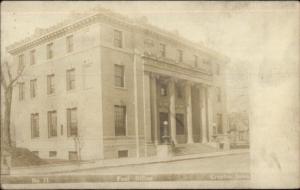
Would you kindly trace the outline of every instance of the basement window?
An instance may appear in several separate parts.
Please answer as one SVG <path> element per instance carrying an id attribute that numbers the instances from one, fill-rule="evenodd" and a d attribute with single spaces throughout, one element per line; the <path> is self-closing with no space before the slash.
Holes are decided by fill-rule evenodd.
<path id="1" fill-rule="evenodd" d="M 57 152 L 55 151 L 49 151 L 49 157 L 51 157 L 52 158 L 57 156 Z"/>
<path id="2" fill-rule="evenodd" d="M 78 156 L 76 151 L 69 151 L 69 159 L 70 161 L 74 161 L 78 160 Z"/>
<path id="3" fill-rule="evenodd" d="M 32 151 L 33 154 L 37 156 L 39 156 L 39 151 Z"/>
<path id="4" fill-rule="evenodd" d="M 128 157 L 128 150 L 119 150 L 118 153 L 118 158 L 123 158 Z"/>

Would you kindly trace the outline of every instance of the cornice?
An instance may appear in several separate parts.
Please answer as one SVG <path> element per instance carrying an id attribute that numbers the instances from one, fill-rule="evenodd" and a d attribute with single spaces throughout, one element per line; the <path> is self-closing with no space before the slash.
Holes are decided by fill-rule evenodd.
<path id="1" fill-rule="evenodd" d="M 38 36 L 34 36 L 30 38 L 28 38 L 20 42 L 18 42 L 12 45 L 7 47 L 7 51 L 12 54 L 16 54 L 17 53 L 46 42 L 49 41 L 53 40 L 53 39 L 64 35 L 72 31 L 75 31 L 88 25 L 93 24 L 97 17 L 97 15 L 93 15 L 95 16 L 89 16 L 84 18 L 60 27 L 46 33 Z"/>
<path id="2" fill-rule="evenodd" d="M 151 61 L 152 62 L 157 62 L 164 63 L 172 67 L 176 67 L 180 70 L 186 70 L 192 72 L 190 73 L 194 73 L 203 74 L 208 76 L 212 76 L 212 73 L 210 69 L 204 70 L 206 69 L 193 67 L 183 63 L 179 64 L 176 63 L 172 60 L 167 58 L 160 58 L 155 56 L 147 55 L 149 54 L 144 54 L 142 57 Z"/>
<path id="3" fill-rule="evenodd" d="M 194 68 L 191 68 L 185 65 L 180 65 L 173 63 L 171 63 L 156 59 L 150 59 L 152 58 L 143 57 L 149 61 L 146 61 L 145 64 L 145 68 L 144 66 L 145 71 L 153 72 L 151 71 L 157 72 L 158 70 L 162 72 L 162 74 L 164 74 L 168 75 L 168 74 L 163 72 L 167 72 L 170 74 L 173 73 L 172 76 L 181 75 L 183 75 L 190 79 L 191 78 L 193 78 L 197 80 L 200 80 L 206 83 L 211 83 L 213 80 L 213 75 L 209 72 L 204 72 Z"/>
<path id="4" fill-rule="evenodd" d="M 128 18 L 109 14 L 100 12 L 100 13 L 95 14 L 84 17 L 72 22 L 64 24 L 58 24 L 48 29 L 49 31 L 43 34 L 37 36 L 35 35 L 26 39 L 11 45 L 6 48 L 9 53 L 14 54 L 23 51 L 32 47 L 54 39 L 63 35 L 70 32 L 75 31 L 88 25 L 98 22 L 105 22 L 109 24 L 113 23 L 124 27 L 130 30 L 141 32 L 146 35 L 150 35 L 156 38 L 160 38 L 164 39 L 168 41 L 177 43 L 205 54 L 222 60 L 226 62 L 228 58 L 212 50 L 203 47 L 180 36 L 174 34 L 170 32 L 161 30 L 157 27 L 147 24 L 141 24 L 133 21 Z"/>

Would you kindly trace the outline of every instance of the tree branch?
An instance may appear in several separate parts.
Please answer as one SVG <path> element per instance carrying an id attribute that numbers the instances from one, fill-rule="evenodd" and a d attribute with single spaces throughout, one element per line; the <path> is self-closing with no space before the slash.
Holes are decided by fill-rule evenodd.
<path id="1" fill-rule="evenodd" d="M 9 79 L 10 82 L 12 80 L 12 76 L 11 73 L 10 68 L 7 61 L 4 61 L 5 66 L 6 66 Z"/>
<path id="2" fill-rule="evenodd" d="M 11 80 L 10 81 L 9 86 L 12 86 L 16 80 L 18 80 L 21 75 L 22 75 L 25 68 L 24 66 L 20 69 L 22 70 L 19 70 L 15 78 Z"/>
<path id="3" fill-rule="evenodd" d="M 1 79 L 0 77 L 1 83 L 1 84 L 6 90 L 7 86 L 7 82 L 6 82 L 2 68 L 0 69 L 1 73 L 1 77 L 0 75 Z"/>

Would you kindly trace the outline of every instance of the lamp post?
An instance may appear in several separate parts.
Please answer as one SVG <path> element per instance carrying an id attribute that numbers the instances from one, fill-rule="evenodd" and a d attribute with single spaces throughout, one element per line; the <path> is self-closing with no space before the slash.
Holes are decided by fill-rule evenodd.
<path id="1" fill-rule="evenodd" d="M 164 121 L 163 124 L 163 134 L 162 138 L 163 140 L 163 144 L 169 144 L 170 140 L 169 142 L 168 129 L 168 121 Z"/>

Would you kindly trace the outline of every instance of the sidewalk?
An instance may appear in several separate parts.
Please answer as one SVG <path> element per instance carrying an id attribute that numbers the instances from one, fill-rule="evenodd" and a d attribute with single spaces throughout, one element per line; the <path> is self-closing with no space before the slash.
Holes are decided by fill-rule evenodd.
<path id="1" fill-rule="evenodd" d="M 31 167 L 17 167 L 11 169 L 11 176 L 18 176 L 39 175 L 60 174 L 79 171 L 85 171 L 102 168 L 120 167 L 121 166 L 138 165 L 156 163 L 170 162 L 184 160 L 204 158 L 224 156 L 226 155 L 243 154 L 250 152 L 248 149 L 242 149 L 240 150 L 233 150 L 223 151 L 208 153 L 194 154 L 178 156 L 168 157 L 164 158 L 154 157 L 132 158 L 127 158 L 108 160 L 98 160 L 75 164 L 63 164 L 47 165 Z"/>

